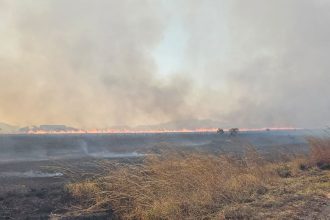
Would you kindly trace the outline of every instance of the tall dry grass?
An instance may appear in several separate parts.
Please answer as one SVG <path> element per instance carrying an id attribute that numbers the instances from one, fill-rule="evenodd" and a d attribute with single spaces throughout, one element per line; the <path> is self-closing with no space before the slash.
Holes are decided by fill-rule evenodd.
<path id="1" fill-rule="evenodd" d="M 253 200 L 256 196 L 265 192 L 268 185 L 275 181 L 278 177 L 277 171 L 278 165 L 264 161 L 255 150 L 249 149 L 244 157 L 219 156 L 200 153 L 192 153 L 172 152 L 148 156 L 142 165 L 128 165 L 119 169 L 111 171 L 105 176 L 91 181 L 70 184 L 66 187 L 70 193 L 83 204 L 87 211 L 111 209 L 116 216 L 125 219 L 204 219 L 211 218 L 222 219 L 229 209 L 238 204 Z"/>
<path id="2" fill-rule="evenodd" d="M 79 212 L 110 211 L 120 219 L 246 219 L 254 216 L 258 211 L 246 205 L 250 202 L 257 201 L 260 196 L 275 187 L 281 187 L 287 183 L 279 178 L 296 176 L 300 177 L 304 169 L 312 167 L 325 168 L 330 168 L 330 138 L 309 138 L 310 148 L 310 155 L 291 157 L 284 161 L 273 162 L 263 159 L 255 149 L 249 147 L 243 156 L 218 155 L 189 151 L 178 151 L 171 148 L 161 149 L 156 153 L 148 156 L 142 162 L 117 166 L 110 163 L 104 163 L 99 167 L 104 171 L 101 177 L 97 177 L 91 180 L 69 184 L 67 189 L 80 206 Z"/>
<path id="3" fill-rule="evenodd" d="M 310 137 L 308 139 L 310 146 L 310 151 L 308 159 L 308 162 L 310 166 L 316 166 L 322 169 L 330 169 L 330 138 L 328 137 L 320 138 Z"/>

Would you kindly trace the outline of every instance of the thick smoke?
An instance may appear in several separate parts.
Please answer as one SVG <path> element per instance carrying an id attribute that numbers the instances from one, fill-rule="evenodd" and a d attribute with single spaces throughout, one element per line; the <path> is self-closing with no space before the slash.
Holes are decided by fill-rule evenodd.
<path id="1" fill-rule="evenodd" d="M 4 19 L 1 41 L 8 45 L 3 47 L 8 50 L 0 55 L 0 81 L 1 103 L 0 118 L 12 123 L 21 124 L 61 123 L 87 127 L 105 127 L 113 125 L 149 123 L 178 118 L 184 113 L 185 98 L 190 89 L 189 80 L 176 76 L 163 81 L 158 80 L 156 74 L 157 70 L 150 51 L 161 41 L 166 17 L 162 17 L 153 1 L 72 1 L 55 1 L 8 1 L 2 2 L 2 11 Z"/>
<path id="2" fill-rule="evenodd" d="M 245 1 L 241 0 L 215 1 L 188 1 L 181 7 L 188 31 L 191 33 L 190 46 L 187 51 L 187 65 L 196 78 L 202 78 L 205 85 L 218 90 L 217 95 L 213 95 L 211 103 L 217 103 L 220 108 L 219 113 L 213 112 L 213 117 L 223 119 L 239 126 L 248 126 L 252 127 L 265 126 L 291 126 L 306 127 L 323 126 L 330 122 L 328 111 L 330 107 L 330 100 L 328 96 L 330 92 L 330 62 L 328 62 L 328 56 L 330 49 L 330 13 L 330 2 L 322 0 L 311 1 L 305 0 L 285 0 L 267 1 L 259 0 Z M 185 6 L 190 3 L 190 7 Z"/>
<path id="3" fill-rule="evenodd" d="M 110 1 L 106 0 L 90 1 L 85 0 L 11 1 L 1 0 L 0 5 L 0 39 L 2 43 L 0 54 L 0 120 L 19 125 L 51 123 L 61 123 L 84 128 L 126 125 L 152 124 L 189 118 L 212 119 L 238 126 L 254 127 L 263 126 L 297 126 L 301 127 L 322 126 L 330 122 L 330 100 L 327 96 L 330 91 L 330 62 L 326 59 L 330 48 L 330 5 L 328 1 L 290 0 L 265 1 L 259 0 L 245 1 L 241 0 L 215 1 L 162 1 L 140 0 Z M 179 73 L 160 78 L 152 52 L 161 42 L 167 28 L 169 15 L 180 19 L 188 39 L 184 62 Z"/>

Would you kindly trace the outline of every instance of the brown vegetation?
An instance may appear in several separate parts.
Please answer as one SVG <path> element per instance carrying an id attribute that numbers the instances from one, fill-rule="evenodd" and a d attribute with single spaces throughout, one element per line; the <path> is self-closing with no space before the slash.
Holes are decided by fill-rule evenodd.
<path id="1" fill-rule="evenodd" d="M 270 162 L 265 160 L 252 148 L 248 149 L 244 156 L 238 157 L 223 155 L 214 155 L 192 152 L 188 153 L 175 151 L 148 156 L 142 164 L 133 164 L 124 166 L 117 169 L 110 169 L 107 175 L 91 180 L 67 185 L 67 189 L 79 204 L 81 208 L 74 210 L 79 213 L 111 210 L 114 216 L 124 219 L 227 219 L 272 218 L 274 213 L 281 212 L 283 219 L 292 217 L 303 213 L 305 207 L 313 208 L 312 202 L 321 200 L 330 191 L 330 172 L 317 170 L 313 167 L 329 163 L 330 141 L 326 139 L 315 139 L 310 139 L 311 149 L 309 157 L 297 157 L 288 162 Z"/>
<path id="2" fill-rule="evenodd" d="M 308 138 L 311 148 L 310 150 L 309 161 L 309 165 L 312 166 L 317 166 L 322 169 L 330 169 L 330 138 L 314 138 L 310 137 L 312 138 Z"/>

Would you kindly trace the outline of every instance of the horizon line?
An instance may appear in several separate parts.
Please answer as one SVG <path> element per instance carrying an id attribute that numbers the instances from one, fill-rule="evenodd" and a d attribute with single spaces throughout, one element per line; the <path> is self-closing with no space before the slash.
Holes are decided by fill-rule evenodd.
<path id="1" fill-rule="evenodd" d="M 169 133 L 204 133 L 217 132 L 218 128 L 198 128 L 196 129 L 161 129 L 145 130 L 113 129 L 81 129 L 64 131 L 49 131 L 41 130 L 22 132 L 19 131 L 15 132 L 0 133 L 1 134 L 29 134 L 33 135 L 52 134 L 146 134 Z M 307 128 L 285 127 L 264 127 L 262 128 L 238 128 L 240 133 L 241 132 L 266 131 L 282 131 L 289 130 L 287 131 L 298 130 L 303 130 Z M 228 133 L 231 128 L 226 128 L 222 130 Z"/>

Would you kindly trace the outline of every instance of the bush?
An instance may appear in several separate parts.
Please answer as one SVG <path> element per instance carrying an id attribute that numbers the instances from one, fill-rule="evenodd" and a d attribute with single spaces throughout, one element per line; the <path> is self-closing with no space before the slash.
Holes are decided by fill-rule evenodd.
<path id="1" fill-rule="evenodd" d="M 309 138 L 308 140 L 310 145 L 309 162 L 311 166 L 316 166 L 321 169 L 330 169 L 330 138 Z"/>
<path id="2" fill-rule="evenodd" d="M 278 167 L 276 170 L 278 175 L 283 178 L 287 178 L 292 176 L 292 173 L 290 167 L 286 165 L 285 165 Z"/>

